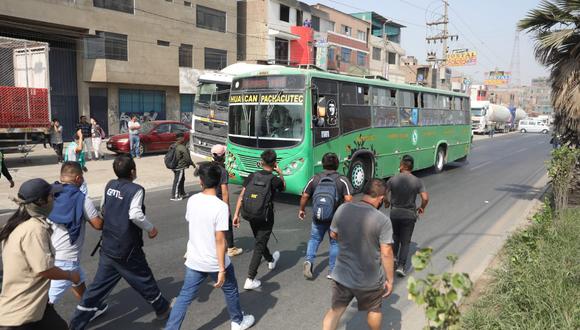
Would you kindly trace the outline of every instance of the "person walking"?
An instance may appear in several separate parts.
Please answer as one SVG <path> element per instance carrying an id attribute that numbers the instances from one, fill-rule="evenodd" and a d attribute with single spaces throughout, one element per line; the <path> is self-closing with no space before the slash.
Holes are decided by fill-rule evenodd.
<path id="1" fill-rule="evenodd" d="M 352 201 L 352 193 L 353 189 L 348 179 L 337 172 L 339 161 L 338 157 L 335 153 L 329 152 L 322 157 L 322 163 L 324 171 L 312 177 L 308 182 L 304 188 L 300 202 L 300 208 L 298 213 L 298 217 L 301 221 L 305 219 L 305 211 L 306 205 L 312 196 L 313 202 L 313 213 L 310 237 L 307 247 L 306 259 L 303 265 L 303 274 L 308 279 L 313 279 L 312 269 L 318 248 L 328 231 L 330 244 L 329 253 L 329 271 L 326 278 L 331 279 L 331 274 L 334 268 L 336 257 L 338 253 L 338 246 L 336 241 L 330 235 L 330 226 L 335 211 L 342 203 Z"/>
<path id="2" fill-rule="evenodd" d="M 185 145 L 187 141 L 185 140 L 184 133 L 180 132 L 176 134 L 176 141 L 173 147 L 176 167 L 172 169 L 174 175 L 174 179 L 172 189 L 172 198 L 169 199 L 172 201 L 180 201 L 187 197 L 184 186 L 185 180 L 185 170 L 191 166 L 195 166 L 190 156 L 189 151 Z"/>
<path id="3" fill-rule="evenodd" d="M 102 305 L 103 300 L 123 277 L 154 309 L 159 320 L 165 320 L 170 315 L 170 304 L 164 297 L 158 287 L 155 279 L 146 259 L 143 249 L 143 230 L 147 232 L 150 239 L 154 239 L 158 234 L 156 227 L 148 221 L 145 215 L 144 195 L 145 191 L 143 187 L 132 182 L 137 178 L 137 171 L 134 159 L 127 155 L 118 155 L 113 162 L 113 169 L 118 178 L 110 181 L 105 188 L 101 205 L 104 222 L 103 223 L 99 264 L 93 281 L 88 287 L 75 311 L 70 324 L 70 329 L 75 330 L 84 329 Z"/>
<path id="4" fill-rule="evenodd" d="M 261 155 L 261 164 L 262 170 L 252 173 L 244 180 L 242 189 L 238 198 L 234 215 L 233 222 L 235 227 L 240 227 L 240 211 L 242 211 L 242 216 L 249 221 L 255 241 L 253 253 L 249 267 L 248 276 L 244 285 L 244 289 L 249 290 L 257 289 L 261 286 L 261 282 L 255 278 L 263 256 L 268 263 L 268 268 L 271 270 L 275 269 L 280 257 L 279 251 L 275 251 L 272 255 L 267 245 L 274 225 L 274 207 L 273 202 L 276 192 L 280 192 L 285 190 L 285 182 L 282 173 L 277 164 L 277 156 L 274 150 L 265 150 Z M 277 172 L 278 176 L 273 175 L 273 171 Z"/>
<path id="5" fill-rule="evenodd" d="M 79 129 L 76 133 L 72 142 L 68 144 L 65 152 L 64 159 L 65 162 L 68 161 L 78 162 L 84 172 L 87 172 L 88 170 L 86 166 L 86 155 L 83 149 L 83 135 L 81 130 Z"/>
<path id="6" fill-rule="evenodd" d="M 362 200 L 358 202 L 346 203 L 340 206 L 335 213 L 331 226 L 331 235 L 338 241 L 339 252 L 333 274 L 331 308 L 326 314 L 323 321 L 323 330 L 333 330 L 337 328 L 339 320 L 352 300 L 356 298 L 359 311 L 367 311 L 367 323 L 370 329 L 377 330 L 381 329 L 382 315 L 382 301 L 392 293 L 394 280 L 392 243 L 392 229 L 388 217 L 379 210 L 383 203 L 386 193 L 385 183 L 379 179 L 372 179 L 364 186 Z"/>
<path id="7" fill-rule="evenodd" d="M 13 188 L 15 184 L 11 175 L 6 165 L 4 154 L 0 151 L 0 178 L 2 175 L 9 181 L 10 187 L 11 188 Z"/>
<path id="8" fill-rule="evenodd" d="M 91 126 L 89 122 L 87 121 L 87 117 L 85 116 L 81 116 L 80 121 L 77 125 L 76 130 L 81 130 L 83 139 L 82 141 L 82 145 L 83 151 L 88 160 L 92 160 L 92 156 L 91 133 Z"/>
<path id="9" fill-rule="evenodd" d="M 48 293 L 51 280 L 66 280 L 76 283 L 80 283 L 80 275 L 78 271 L 66 271 L 54 265 L 54 255 L 51 247 L 50 226 L 46 219 L 52 209 L 54 194 L 63 190 L 61 185 L 51 185 L 42 179 L 32 179 L 22 183 L 15 201 L 18 205 L 18 209 L 7 221 L 0 231 L 0 243 L 2 247 L 2 259 L 3 269 L 2 290 L 0 296 L 0 329 L 64 330 L 68 328 L 66 321 L 62 319 L 48 301 Z"/>
<path id="10" fill-rule="evenodd" d="M 130 155 L 134 158 L 141 157 L 140 148 L 140 137 L 139 137 L 141 126 L 136 115 L 132 115 L 130 120 L 128 124 L 129 137 L 130 147 Z"/>
<path id="11" fill-rule="evenodd" d="M 49 131 L 50 133 L 50 141 L 51 145 L 55 152 L 58 158 L 58 163 L 63 163 L 63 146 L 62 127 L 58 119 L 54 118 L 52 121 L 51 126 Z"/>
<path id="12" fill-rule="evenodd" d="M 227 307 L 231 321 L 231 330 L 238 330 L 249 329 L 254 323 L 254 317 L 250 315 L 243 315 L 241 308 L 238 287 L 233 265 L 226 253 L 227 248 L 226 235 L 228 228 L 229 206 L 217 197 L 221 178 L 221 167 L 214 163 L 205 163 L 200 165 L 196 172 L 199 176 L 202 192 L 196 194 L 189 198 L 185 216 L 188 223 L 189 233 L 185 265 L 185 276 L 182 288 L 175 301 L 165 329 L 170 330 L 180 329 L 189 305 L 197 296 L 199 288 L 208 276 L 215 282 L 214 288 L 221 288 L 225 296 Z"/>
<path id="13" fill-rule="evenodd" d="M 233 224 L 230 208 L 229 189 L 228 184 L 229 180 L 229 176 L 225 166 L 225 155 L 227 150 L 226 146 L 219 144 L 215 144 L 210 150 L 213 160 L 219 167 L 221 171 L 220 182 L 216 195 L 220 199 L 228 205 L 228 230 L 226 233 L 226 240 L 228 244 L 228 249 L 227 254 L 231 257 L 236 256 L 242 253 L 244 249 L 236 247 L 234 243 Z"/>
<path id="14" fill-rule="evenodd" d="M 52 231 L 51 240 L 55 253 L 55 266 L 68 271 L 78 271 L 80 275 L 80 282 L 75 285 L 69 280 L 52 280 L 49 292 L 49 302 L 54 305 L 59 301 L 67 290 L 71 289 L 75 297 L 80 300 L 86 290 L 85 279 L 85 273 L 80 264 L 80 259 L 85 237 L 86 221 L 96 230 L 102 230 L 103 222 L 92 201 L 87 195 L 87 188 L 83 176 L 83 172 L 79 163 L 69 161 L 62 164 L 60 175 L 60 181 L 63 186 L 63 190 L 55 196 L 53 208 L 48 218 Z M 100 315 L 107 309 L 107 305 L 102 305 L 95 315 Z"/>
<path id="15" fill-rule="evenodd" d="M 400 173 L 390 178 L 387 182 L 388 193 L 385 203 L 385 207 L 390 207 L 390 217 L 393 229 L 394 248 L 393 246 L 396 263 L 396 271 L 397 275 L 402 277 L 406 276 L 407 266 L 407 261 L 411 239 L 415 224 L 419 216 L 423 214 L 429 201 L 429 197 L 422 180 L 413 175 L 414 159 L 408 155 L 404 155 L 400 163 Z M 417 208 L 416 203 L 417 194 L 421 199 L 421 205 Z"/>
<path id="16" fill-rule="evenodd" d="M 96 119 L 92 118 L 91 119 L 91 138 L 92 146 L 95 158 L 97 160 L 100 158 L 104 159 L 104 154 L 100 152 L 100 146 L 103 138 L 105 138 L 105 133 L 101 126 L 98 123 Z"/>

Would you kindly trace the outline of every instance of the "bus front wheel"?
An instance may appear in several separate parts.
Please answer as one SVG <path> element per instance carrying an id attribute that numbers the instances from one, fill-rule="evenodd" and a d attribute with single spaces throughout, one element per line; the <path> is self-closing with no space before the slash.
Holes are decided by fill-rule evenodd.
<path id="1" fill-rule="evenodd" d="M 436 154 L 436 158 L 434 166 L 434 169 L 435 173 L 440 173 L 443 171 L 445 164 L 445 152 L 444 148 L 440 147 L 439 147 Z"/>
<path id="2" fill-rule="evenodd" d="M 354 160 L 350 168 L 349 174 L 349 178 L 352 184 L 355 193 L 359 193 L 363 190 L 364 186 L 370 178 L 371 174 L 371 168 L 369 162 L 359 158 Z"/>

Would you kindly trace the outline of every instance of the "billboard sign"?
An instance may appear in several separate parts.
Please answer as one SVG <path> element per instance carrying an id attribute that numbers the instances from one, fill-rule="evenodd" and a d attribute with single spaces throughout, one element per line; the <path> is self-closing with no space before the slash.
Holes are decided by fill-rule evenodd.
<path id="1" fill-rule="evenodd" d="M 494 71 L 486 72 L 485 75 L 484 85 L 498 86 L 502 85 L 506 85 L 509 83 L 511 76 L 511 72 L 505 71 L 499 71 L 498 70 Z"/>
<path id="2" fill-rule="evenodd" d="M 455 50 L 447 55 L 447 66 L 452 67 L 464 66 L 475 65 L 477 64 L 477 51 L 470 51 L 467 49 L 459 49 Z"/>

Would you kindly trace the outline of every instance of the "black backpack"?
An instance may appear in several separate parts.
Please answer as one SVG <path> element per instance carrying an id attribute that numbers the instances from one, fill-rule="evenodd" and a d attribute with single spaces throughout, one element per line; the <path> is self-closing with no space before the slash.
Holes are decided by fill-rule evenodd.
<path id="1" fill-rule="evenodd" d="M 164 158 L 165 166 L 169 169 L 176 169 L 178 165 L 178 161 L 176 147 L 177 143 L 174 143 L 174 144 L 170 146 Z"/>
<path id="2" fill-rule="evenodd" d="M 257 172 L 255 172 L 251 180 L 245 188 L 244 197 L 243 195 L 241 214 L 247 220 L 263 220 L 267 221 L 268 213 L 272 206 L 272 189 L 271 189 L 273 174 L 264 174 Z"/>
<path id="3" fill-rule="evenodd" d="M 320 180 L 319 180 L 312 197 L 312 202 L 313 220 L 321 222 L 328 222 L 332 221 L 334 213 L 337 207 L 339 199 L 335 176 L 327 175 L 329 176 L 321 176 Z"/>

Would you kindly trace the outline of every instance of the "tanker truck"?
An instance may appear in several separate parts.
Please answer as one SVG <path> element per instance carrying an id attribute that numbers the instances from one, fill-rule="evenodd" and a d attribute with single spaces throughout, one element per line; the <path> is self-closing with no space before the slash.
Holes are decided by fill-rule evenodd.
<path id="1" fill-rule="evenodd" d="M 488 134 L 493 128 L 495 132 L 509 132 L 509 122 L 512 117 L 512 115 L 507 107 L 500 105 L 491 103 L 488 101 L 471 101 L 471 109 L 472 131 L 475 134 Z"/>
<path id="2" fill-rule="evenodd" d="M 508 123 L 508 126 L 510 130 L 516 130 L 518 124 L 520 120 L 525 118 L 528 116 L 527 115 L 524 110 L 520 108 L 511 107 L 509 108 L 510 112 L 510 119 Z"/>

